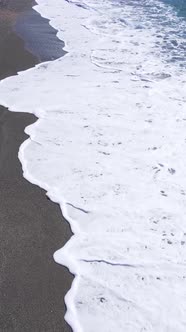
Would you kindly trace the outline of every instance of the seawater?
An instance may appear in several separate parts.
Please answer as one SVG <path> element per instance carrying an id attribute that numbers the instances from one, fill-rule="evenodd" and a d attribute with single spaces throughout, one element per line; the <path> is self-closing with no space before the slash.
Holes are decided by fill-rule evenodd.
<path id="1" fill-rule="evenodd" d="M 66 246 L 54 254 L 55 261 L 66 266 L 76 275 L 71 289 L 66 296 L 67 312 L 65 318 L 75 332 L 111 332 L 125 332 L 153 331 L 186 332 L 186 269 L 186 170 L 185 166 L 186 154 L 186 111 L 185 36 L 186 26 L 183 2 L 148 0 L 137 1 L 87 0 L 68 1 L 62 0 L 39 0 L 35 9 L 50 20 L 50 24 L 58 31 L 57 37 L 65 42 L 66 55 L 58 60 L 41 64 L 14 77 L 6 79 L 0 83 L 0 103 L 14 111 L 34 113 L 39 119 L 35 124 L 26 128 L 26 132 L 30 137 L 20 148 L 19 154 L 25 178 L 45 189 L 52 200 L 58 202 L 74 234 Z"/>
<path id="2" fill-rule="evenodd" d="M 176 10 L 178 15 L 181 17 L 185 17 L 186 19 L 186 4 L 185 0 L 162 0 L 164 3 L 172 6 L 174 10 Z"/>

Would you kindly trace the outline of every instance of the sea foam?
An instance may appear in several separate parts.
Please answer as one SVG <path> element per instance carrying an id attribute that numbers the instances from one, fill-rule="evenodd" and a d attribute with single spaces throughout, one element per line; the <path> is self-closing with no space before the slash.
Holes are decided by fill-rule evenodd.
<path id="1" fill-rule="evenodd" d="M 36 123 L 26 128 L 26 133 L 31 137 L 21 145 L 19 154 L 25 178 L 45 189 L 52 200 L 60 204 L 63 214 L 68 221 L 74 234 L 65 246 L 54 254 L 55 261 L 66 266 L 75 276 L 71 289 L 66 296 L 67 312 L 65 318 L 75 332 L 124 332 L 154 331 L 185 332 L 186 324 L 185 314 L 186 310 L 186 218 L 186 170 L 184 161 L 186 157 L 185 61 L 185 41 L 183 33 L 186 23 L 174 13 L 171 7 L 155 0 L 135 1 L 88 0 L 84 1 L 46 0 L 37 0 L 38 4 L 35 9 L 50 20 L 50 24 L 58 30 L 58 38 L 65 40 L 65 50 L 69 53 L 57 60 L 41 64 L 14 77 L 5 79 L 0 85 L 0 102 L 12 111 L 27 112 L 33 113 L 39 118 Z"/>

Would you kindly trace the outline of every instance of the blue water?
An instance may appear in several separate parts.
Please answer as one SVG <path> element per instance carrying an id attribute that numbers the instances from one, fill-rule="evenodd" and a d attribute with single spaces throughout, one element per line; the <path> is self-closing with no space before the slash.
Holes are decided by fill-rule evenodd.
<path id="1" fill-rule="evenodd" d="M 163 55 L 165 61 L 171 63 L 177 63 L 180 68 L 186 68 L 186 0 L 160 0 L 156 1 L 146 0 L 113 0 L 114 7 L 121 6 L 122 9 L 125 5 L 130 6 L 135 9 L 136 13 L 136 20 L 135 18 L 136 29 L 146 29 L 154 27 L 158 33 L 156 36 L 157 38 L 157 45 L 161 50 L 161 55 Z M 120 20 L 124 19 L 121 16 Z"/>
<path id="2" fill-rule="evenodd" d="M 172 6 L 176 11 L 179 16 L 182 17 L 186 18 L 186 0 L 162 0 L 163 3 L 164 1 L 164 3 Z"/>

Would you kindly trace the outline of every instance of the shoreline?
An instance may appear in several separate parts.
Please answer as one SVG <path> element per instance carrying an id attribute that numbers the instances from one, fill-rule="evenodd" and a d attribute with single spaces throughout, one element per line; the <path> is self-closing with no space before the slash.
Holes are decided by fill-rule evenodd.
<path id="1" fill-rule="evenodd" d="M 1 266 L 0 295 L 1 299 L 0 304 L 0 330 L 5 331 L 61 331 L 68 332 L 72 330 L 63 319 L 66 309 L 64 302 L 64 297 L 71 286 L 73 277 L 66 268 L 56 264 L 53 258 L 53 253 L 67 242 L 71 236 L 70 227 L 63 217 L 59 206 L 47 199 L 44 190 L 30 183 L 23 178 L 22 168 L 18 158 L 18 150 L 22 142 L 28 137 L 24 132 L 24 128 L 38 119 L 33 115 L 24 113 L 12 113 L 0 105 L 0 136 L 1 140 L 0 149 L 0 193 L 1 197 L 0 204 L 0 218 L 1 236 L 0 240 Z M 0 79 L 13 75 L 18 71 L 28 69 L 39 63 L 39 59 L 24 48 L 25 44 L 15 33 L 12 26 L 10 22 L 3 28 L 9 32 L 4 40 L 0 40 Z M 15 2 L 18 6 L 18 14 L 24 7 L 24 1 L 18 0 L 8 3 L 14 13 Z M 30 1 L 29 6 L 34 5 L 33 1 Z M 9 61 L 4 62 L 8 56 Z"/>

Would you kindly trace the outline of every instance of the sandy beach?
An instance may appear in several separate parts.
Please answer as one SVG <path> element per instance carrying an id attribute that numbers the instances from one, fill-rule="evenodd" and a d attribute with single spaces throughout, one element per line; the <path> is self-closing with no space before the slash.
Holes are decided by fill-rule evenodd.
<path id="1" fill-rule="evenodd" d="M 186 208 L 186 170 L 185 166 L 186 154 L 186 96 L 186 13 L 183 0 L 99 0 L 39 0 L 36 9 L 46 20 L 41 19 L 22 2 L 24 10 L 10 7 L 11 1 L 16 3 L 20 0 L 0 0 L 3 4 L 0 14 L 2 29 L 0 48 L 6 50 L 11 57 L 6 66 L 6 51 L 1 61 L 2 77 L 15 74 L 25 61 L 26 68 L 38 62 L 43 62 L 33 68 L 3 80 L 0 84 L 0 104 L 22 115 L 8 112 L 2 108 L 0 112 L 0 223 L 1 228 L 0 249 L 1 258 L 0 287 L 0 331 L 66 332 L 70 329 L 64 321 L 64 317 L 74 332 L 186 332 L 185 314 L 186 310 L 186 226 L 185 222 Z M 25 113 L 37 115 L 38 121 L 25 129 L 30 138 L 19 147 L 26 138 L 23 127 L 37 119 Z M 67 54 L 53 61 L 63 45 L 64 40 Z M 18 149 L 25 177 L 30 183 L 23 181 L 21 167 L 17 158 Z M 55 28 L 50 34 L 49 25 Z M 67 222 L 62 219 L 60 208 Z M 55 38 L 56 31 L 61 44 Z M 73 232 L 72 238 L 68 224 Z M 11 41 L 15 38 L 13 48 Z M 50 201 L 58 202 L 59 206 Z M 67 312 L 64 304 L 65 297 Z"/>
<path id="2" fill-rule="evenodd" d="M 21 165 L 17 156 L 20 145 L 27 137 L 24 133 L 24 128 L 36 120 L 33 115 L 21 113 L 12 113 L 0 106 L 0 225 L 0 296 L 0 331 L 25 331 L 61 331 L 66 332 L 71 330 L 64 320 L 65 309 L 64 297 L 71 285 L 72 277 L 67 270 L 53 261 L 53 253 L 67 242 L 71 235 L 67 222 L 63 220 L 59 206 L 48 200 L 44 191 L 23 179 Z M 4 18 L 0 20 L 0 28 L 2 32 L 0 36 L 0 79 L 15 74 L 19 71 L 33 66 L 41 60 L 37 54 L 33 54 L 25 49 L 25 42 L 15 33 L 15 23 L 24 10 L 30 10 L 34 1 L 8 0 L 6 6 L 0 7 L 0 15 Z M 39 23 L 42 25 L 42 18 Z"/>

